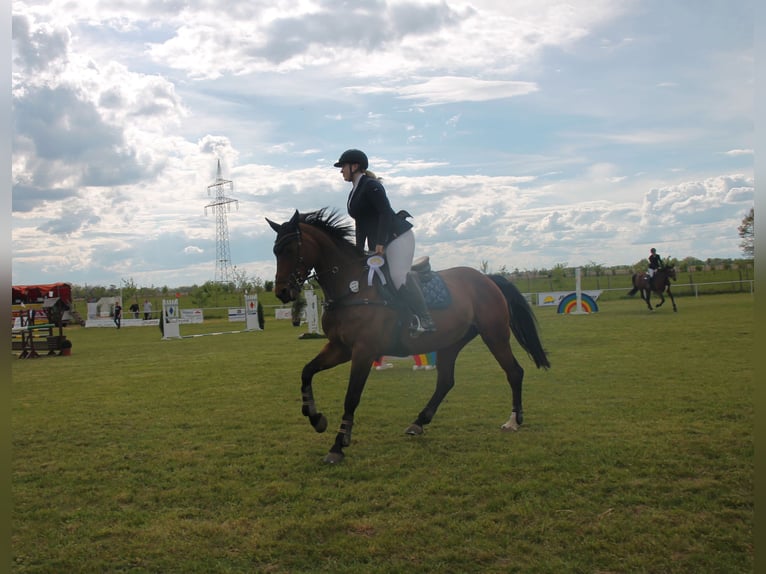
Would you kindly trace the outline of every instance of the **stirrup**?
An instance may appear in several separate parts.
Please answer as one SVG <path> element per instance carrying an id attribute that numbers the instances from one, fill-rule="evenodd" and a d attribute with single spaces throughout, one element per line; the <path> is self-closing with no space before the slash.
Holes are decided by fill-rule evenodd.
<path id="1" fill-rule="evenodd" d="M 413 315 L 410 325 L 410 330 L 417 333 L 434 332 L 436 329 L 431 320 L 430 325 L 424 326 L 421 317 L 417 315 Z"/>

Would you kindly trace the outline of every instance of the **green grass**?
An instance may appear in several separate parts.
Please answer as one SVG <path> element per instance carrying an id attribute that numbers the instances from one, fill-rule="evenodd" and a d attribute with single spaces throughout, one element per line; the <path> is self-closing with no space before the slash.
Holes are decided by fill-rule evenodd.
<path id="1" fill-rule="evenodd" d="M 523 353 L 525 423 L 517 434 L 498 431 L 510 412 L 510 393 L 499 368 L 480 341 L 470 344 L 458 359 L 457 384 L 421 438 L 402 433 L 432 393 L 436 372 L 412 372 L 411 361 L 394 360 L 396 368 L 372 373 L 356 417 L 353 443 L 337 468 L 321 464 L 340 420 L 348 366 L 342 366 L 315 377 L 316 402 L 330 420 L 330 431 L 317 435 L 300 413 L 299 370 L 324 342 L 297 338 L 305 329 L 267 318 L 266 331 L 161 342 L 158 328 L 91 329 L 67 328 L 73 355 L 12 362 L 13 498 L 13 572 L 257 572 L 398 573 L 402 571 L 520 573 L 602 572 L 691 573 L 752 572 L 753 566 L 753 297 L 747 294 L 684 298 L 676 314 L 667 306 L 651 314 L 638 300 L 606 301 L 590 316 L 557 315 L 554 308 L 535 309 L 553 369 L 539 372 Z M 230 330 L 229 323 L 209 324 L 209 331 Z"/>

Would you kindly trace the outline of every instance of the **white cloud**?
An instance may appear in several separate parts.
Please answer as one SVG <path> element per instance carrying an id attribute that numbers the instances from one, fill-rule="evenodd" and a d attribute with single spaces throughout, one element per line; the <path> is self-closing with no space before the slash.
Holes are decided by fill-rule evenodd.
<path id="1" fill-rule="evenodd" d="M 728 217 L 729 221 L 736 219 L 745 206 L 752 204 L 755 191 L 753 178 L 740 175 L 721 176 L 700 181 L 690 181 L 676 185 L 653 189 L 645 195 L 642 207 L 642 225 L 681 228 L 685 225 L 724 220 Z"/>
<path id="2" fill-rule="evenodd" d="M 678 143 L 699 137 L 699 132 L 693 129 L 685 130 L 640 130 L 632 132 L 620 133 L 606 133 L 601 135 L 591 134 L 590 137 L 602 137 L 606 140 L 619 144 L 627 144 L 650 145 L 674 143 Z"/>
<path id="3" fill-rule="evenodd" d="M 227 218 L 237 267 L 273 273 L 272 232 L 263 219 L 286 220 L 293 211 L 344 205 L 348 188 L 331 164 L 345 147 L 363 147 L 387 187 L 394 207 L 413 212 L 420 249 L 434 254 L 435 265 L 479 264 L 483 258 L 509 267 L 540 268 L 558 261 L 624 263 L 643 257 L 645 240 L 694 256 L 738 255 L 736 227 L 752 201 L 752 50 L 735 27 L 750 21 L 751 1 L 701 13 L 692 32 L 681 7 L 658 3 L 538 0 L 372 1 L 350 5 L 341 1 L 234 1 L 225 6 L 205 0 L 159 2 L 21 0 L 14 2 L 13 103 L 13 273 L 21 282 L 64 280 L 113 283 L 116 275 L 161 285 L 201 282 L 212 276 L 216 221 L 205 209 L 218 158 L 240 204 Z M 52 246 L 43 254 L 28 247 L 41 244 Z"/>
<path id="4" fill-rule="evenodd" d="M 418 104 L 424 106 L 458 102 L 478 102 L 502 99 L 525 95 L 535 92 L 538 88 L 534 83 L 518 81 L 495 81 L 466 77 L 445 76 L 431 78 L 401 86 L 374 86 L 370 85 L 356 86 L 345 88 L 349 92 L 366 95 L 392 94 L 407 100 L 416 100 Z M 450 121 L 454 124 L 454 117 Z"/>

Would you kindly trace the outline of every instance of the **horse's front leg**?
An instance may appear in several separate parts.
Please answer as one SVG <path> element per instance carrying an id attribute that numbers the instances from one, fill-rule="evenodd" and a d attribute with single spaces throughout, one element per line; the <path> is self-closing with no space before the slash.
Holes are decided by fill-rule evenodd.
<path id="1" fill-rule="evenodd" d="M 649 310 L 653 310 L 650 300 L 651 298 L 651 289 L 647 289 L 645 292 L 645 296 L 644 298 L 646 303 Z"/>
<path id="2" fill-rule="evenodd" d="M 302 410 L 302 414 L 307 417 L 315 430 L 320 433 L 325 431 L 328 423 L 326 417 L 317 410 L 313 394 L 312 381 L 315 374 L 323 370 L 329 369 L 350 359 L 350 351 L 345 347 L 329 341 L 316 357 L 304 366 L 301 376 Z"/>
<path id="3" fill-rule="evenodd" d="M 344 457 L 343 448 L 349 446 L 351 442 L 351 433 L 353 425 L 355 411 L 358 406 L 375 357 L 367 354 L 354 352 L 352 359 L 351 369 L 348 386 L 344 403 L 344 414 L 334 444 L 324 459 L 324 463 L 333 464 L 341 462 Z"/>
<path id="4" fill-rule="evenodd" d="M 670 287 L 668 287 L 667 292 L 671 300 L 672 306 L 674 312 L 677 312 L 677 307 L 675 302 L 674 297 L 670 289 Z"/>

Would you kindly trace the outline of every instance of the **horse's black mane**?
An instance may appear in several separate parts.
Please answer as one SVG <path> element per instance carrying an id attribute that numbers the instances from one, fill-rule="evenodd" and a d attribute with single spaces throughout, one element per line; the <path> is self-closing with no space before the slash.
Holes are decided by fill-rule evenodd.
<path id="1" fill-rule="evenodd" d="M 353 226 L 349 223 L 344 221 L 341 214 L 336 210 L 325 207 L 315 211 L 303 213 L 299 215 L 299 221 L 316 228 L 322 231 L 328 235 L 338 244 L 348 246 L 359 252 L 353 240 L 355 234 Z"/>

